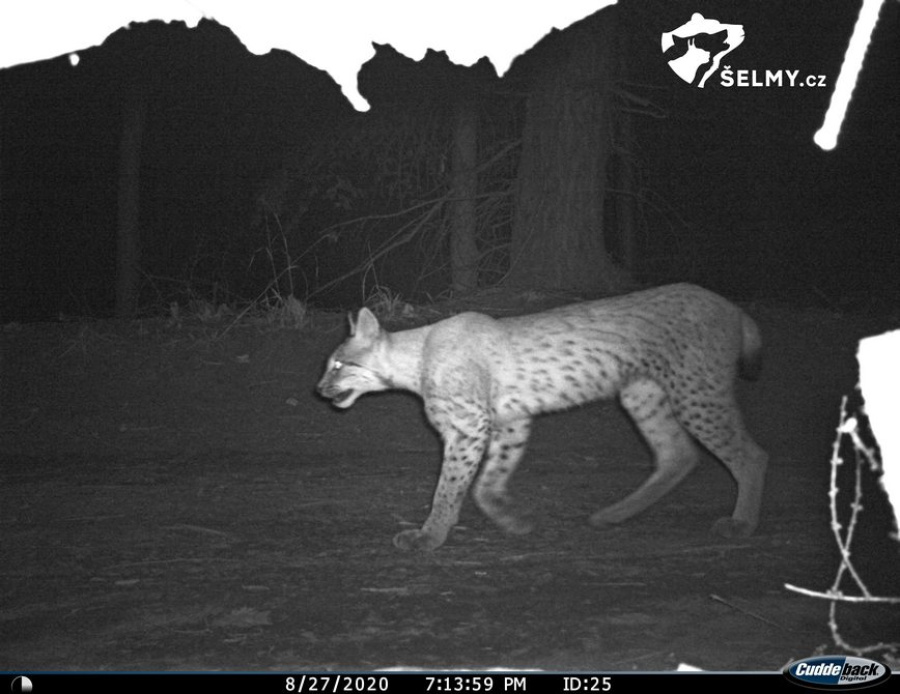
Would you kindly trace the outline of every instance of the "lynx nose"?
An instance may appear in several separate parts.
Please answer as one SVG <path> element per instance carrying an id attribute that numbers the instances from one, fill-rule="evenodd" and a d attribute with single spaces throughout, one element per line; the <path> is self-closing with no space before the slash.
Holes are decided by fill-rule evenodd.
<path id="1" fill-rule="evenodd" d="M 316 385 L 316 392 L 320 395 L 327 398 L 331 399 L 334 394 L 334 386 L 325 379 L 323 379 Z"/>

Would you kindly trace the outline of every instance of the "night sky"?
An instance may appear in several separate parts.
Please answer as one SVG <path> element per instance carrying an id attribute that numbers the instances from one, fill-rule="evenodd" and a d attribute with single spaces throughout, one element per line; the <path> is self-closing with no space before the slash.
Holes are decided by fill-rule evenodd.
<path id="1" fill-rule="evenodd" d="M 231 300 L 254 298 L 266 279 L 248 255 L 264 241 L 252 238 L 258 191 L 299 150 L 415 98 L 410 81 L 430 94 L 440 90 L 446 65 L 435 55 L 418 65 L 384 48 L 363 71 L 360 90 L 374 106 L 370 114 L 356 114 L 329 76 L 287 53 L 251 56 L 229 29 L 205 20 L 195 29 L 155 22 L 115 33 L 100 47 L 83 50 L 76 68 L 66 56 L 0 71 L 0 321 L 46 320 L 62 315 L 109 316 L 113 305 L 118 164 L 123 102 L 136 87 L 150 96 L 141 158 L 141 213 L 145 306 L 162 306 L 194 277 L 193 293 L 211 292 L 209 267 L 227 256 L 246 281 L 235 278 Z M 650 101 L 658 117 L 634 115 L 645 196 L 644 283 L 689 279 L 739 297 L 822 296 L 835 300 L 858 293 L 900 298 L 900 174 L 900 2 L 885 3 L 836 150 L 823 153 L 811 140 L 825 113 L 860 3 L 847 0 L 760 2 L 678 2 L 623 2 L 617 9 L 625 37 L 625 89 Z M 694 11 L 745 27 L 745 42 L 725 60 L 736 68 L 793 69 L 827 78 L 825 89 L 690 87 L 671 74 L 659 48 L 659 35 L 684 23 Z M 502 79 L 484 80 L 503 99 L 524 91 L 522 60 Z M 697 257 L 693 266 L 666 264 L 676 253 Z M 323 225 L 334 222 L 333 210 L 309 221 Z M 332 303 L 347 303 L 345 295 L 332 297 Z M 344 270 L 320 266 L 322 274 Z"/>

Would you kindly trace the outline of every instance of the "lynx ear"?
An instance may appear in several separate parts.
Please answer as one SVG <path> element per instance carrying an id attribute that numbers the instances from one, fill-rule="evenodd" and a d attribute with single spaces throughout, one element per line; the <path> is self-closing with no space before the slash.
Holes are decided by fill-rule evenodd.
<path id="1" fill-rule="evenodd" d="M 374 340 L 379 334 L 381 329 L 378 321 L 375 315 L 368 308 L 362 307 L 359 312 L 355 323 L 351 315 L 349 316 L 351 336 L 368 340 Z"/>

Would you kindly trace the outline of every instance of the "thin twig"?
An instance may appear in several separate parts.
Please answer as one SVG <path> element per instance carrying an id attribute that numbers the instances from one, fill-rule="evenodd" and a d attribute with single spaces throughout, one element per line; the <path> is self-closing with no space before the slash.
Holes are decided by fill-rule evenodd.
<path id="1" fill-rule="evenodd" d="M 863 604 L 870 603 L 893 604 L 900 604 L 900 597 L 878 596 L 857 596 L 845 595 L 841 592 L 836 592 L 831 590 L 825 591 L 816 591 L 785 583 L 784 587 L 788 590 L 811 597 L 821 598 L 841 602 Z"/>
<path id="2" fill-rule="evenodd" d="M 775 627 L 791 631 L 788 627 L 777 623 L 753 611 L 742 608 L 715 594 L 710 594 L 710 598 L 746 615 Z"/>

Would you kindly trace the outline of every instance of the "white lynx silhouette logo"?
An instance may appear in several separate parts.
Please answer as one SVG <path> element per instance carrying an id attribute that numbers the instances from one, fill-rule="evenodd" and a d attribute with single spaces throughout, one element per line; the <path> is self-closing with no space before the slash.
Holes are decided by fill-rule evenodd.
<path id="1" fill-rule="evenodd" d="M 719 69 L 722 59 L 741 44 L 745 36 L 743 26 L 734 24 L 724 24 L 714 19 L 707 19 L 695 12 L 687 23 L 669 32 L 664 32 L 661 36 L 661 47 L 671 69 L 684 81 L 702 88 L 707 80 Z"/>

